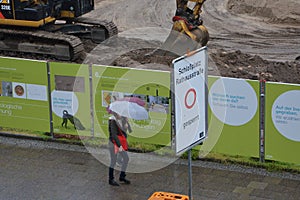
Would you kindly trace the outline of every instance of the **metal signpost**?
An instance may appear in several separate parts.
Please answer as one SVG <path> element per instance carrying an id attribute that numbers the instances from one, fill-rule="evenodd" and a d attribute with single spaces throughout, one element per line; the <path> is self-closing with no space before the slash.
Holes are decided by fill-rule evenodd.
<path id="1" fill-rule="evenodd" d="M 207 135 L 207 99 L 208 95 L 207 82 L 207 62 L 208 64 L 207 48 L 203 47 L 176 59 L 172 61 L 173 67 L 172 80 L 172 109 L 174 115 L 173 120 L 175 136 L 175 146 L 176 154 L 179 155 L 188 150 L 189 184 L 189 199 L 192 200 L 192 182 L 191 149 L 195 146 L 203 142 Z"/>

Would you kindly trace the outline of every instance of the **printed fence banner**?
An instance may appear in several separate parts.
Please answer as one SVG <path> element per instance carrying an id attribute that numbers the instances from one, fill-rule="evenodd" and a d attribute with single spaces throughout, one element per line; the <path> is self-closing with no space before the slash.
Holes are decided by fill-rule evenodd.
<path id="1" fill-rule="evenodd" d="M 91 136 L 91 112 L 89 76 L 89 66 L 77 64 L 63 63 L 49 62 L 50 67 L 51 93 L 51 98 L 52 110 L 53 122 L 54 134 L 64 134 L 86 136 Z"/>
<path id="2" fill-rule="evenodd" d="M 271 160 L 300 164 L 300 157 L 297 152 L 300 152 L 300 85 L 291 84 L 275 83 L 266 83 L 266 94 L 265 99 L 266 99 L 265 130 L 265 158 Z"/>
<path id="3" fill-rule="evenodd" d="M 13 128 L 25 130 L 48 132 L 50 131 L 50 114 L 48 98 L 47 62 L 0 57 L 0 114 L 1 118 L 0 123 L 1 127 Z"/>
<path id="4" fill-rule="evenodd" d="M 209 76 L 208 82 L 209 92 L 208 100 L 209 104 L 209 113 L 208 118 L 209 122 L 208 127 L 208 138 L 204 143 L 201 148 L 204 151 L 210 152 L 211 151 L 231 155 L 236 155 L 250 157 L 259 157 L 259 108 L 258 106 L 259 82 L 241 79 Z"/>
<path id="5" fill-rule="evenodd" d="M 171 138 L 170 105 L 170 72 L 135 69 L 120 67 L 98 66 L 96 65 L 92 67 L 92 73 L 95 117 L 95 136 L 107 138 L 108 134 L 108 121 L 110 116 L 112 116 L 109 108 L 114 109 L 122 108 L 124 110 L 113 110 L 116 112 L 123 113 L 124 117 L 128 112 L 129 114 L 127 117 L 131 126 L 132 132 L 128 133 L 130 142 L 148 143 L 164 145 L 170 144 Z M 134 108 L 138 106 L 131 104 L 135 102 L 138 103 L 140 107 Z M 134 102 L 130 103 L 131 99 L 135 99 Z M 137 110 L 138 117 L 134 112 L 136 110 Z M 115 107 L 112 105 L 118 105 Z"/>

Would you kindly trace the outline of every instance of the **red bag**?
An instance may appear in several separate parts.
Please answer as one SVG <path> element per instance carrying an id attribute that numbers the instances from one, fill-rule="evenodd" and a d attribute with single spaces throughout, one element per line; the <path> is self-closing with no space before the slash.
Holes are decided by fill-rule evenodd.
<path id="1" fill-rule="evenodd" d="M 128 145 L 127 140 L 125 136 L 119 128 L 119 130 L 120 134 L 118 134 L 118 138 L 120 142 L 121 145 L 126 152 L 128 149 Z M 115 142 L 114 143 L 114 148 L 115 154 L 119 152 L 119 148 Z"/>

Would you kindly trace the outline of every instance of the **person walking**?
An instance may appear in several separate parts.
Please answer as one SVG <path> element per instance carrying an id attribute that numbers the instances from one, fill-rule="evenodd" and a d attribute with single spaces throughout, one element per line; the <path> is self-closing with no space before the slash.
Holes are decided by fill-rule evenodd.
<path id="1" fill-rule="evenodd" d="M 119 177 L 119 181 L 126 184 L 130 184 L 129 180 L 124 177 L 126 177 L 126 173 L 125 173 L 128 165 L 129 159 L 127 151 L 128 151 L 127 135 L 127 131 L 131 132 L 131 128 L 129 123 L 126 117 L 123 117 L 112 111 L 112 115 L 109 119 L 109 149 L 110 155 L 111 161 L 110 159 L 109 174 L 109 184 L 115 186 L 119 186 L 119 184 L 115 181 L 114 176 L 114 169 L 117 161 L 118 155 L 118 153 L 122 160 L 120 176 Z"/>

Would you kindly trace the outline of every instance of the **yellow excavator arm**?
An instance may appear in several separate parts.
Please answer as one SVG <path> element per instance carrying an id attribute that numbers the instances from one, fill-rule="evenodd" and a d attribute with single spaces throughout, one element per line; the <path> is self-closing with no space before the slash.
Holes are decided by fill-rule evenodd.
<path id="1" fill-rule="evenodd" d="M 194 2 L 196 3 L 193 10 L 193 13 L 195 16 L 200 14 L 203 11 L 201 10 L 203 3 L 207 0 L 176 0 L 177 5 L 177 9 L 180 8 L 185 9 L 183 10 L 187 10 L 187 6 L 188 2 Z"/>
<path id="2" fill-rule="evenodd" d="M 202 45 L 202 47 L 206 45 L 209 39 L 209 35 L 207 30 L 203 23 L 202 19 L 201 19 L 200 15 L 202 11 L 202 7 L 203 3 L 207 0 L 176 0 L 176 5 L 177 7 L 175 15 L 173 19 L 174 24 L 172 29 L 179 32 L 184 33 L 190 37 L 191 39 L 196 41 Z M 193 2 L 194 4 L 193 8 L 189 8 L 188 4 L 189 2 Z"/>

